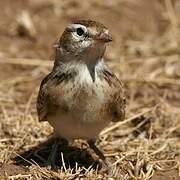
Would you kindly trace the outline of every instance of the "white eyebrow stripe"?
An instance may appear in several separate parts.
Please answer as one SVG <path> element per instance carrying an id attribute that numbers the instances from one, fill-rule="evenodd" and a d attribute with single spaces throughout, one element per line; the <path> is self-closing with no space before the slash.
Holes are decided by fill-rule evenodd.
<path id="1" fill-rule="evenodd" d="M 84 25 L 78 24 L 70 24 L 65 28 L 71 30 L 79 28 L 82 28 L 86 33 L 87 29 Z"/>

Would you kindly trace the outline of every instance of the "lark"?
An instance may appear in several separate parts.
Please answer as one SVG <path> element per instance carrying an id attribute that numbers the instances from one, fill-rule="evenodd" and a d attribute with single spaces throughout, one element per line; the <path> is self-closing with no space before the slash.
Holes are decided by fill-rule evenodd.
<path id="1" fill-rule="evenodd" d="M 125 114 L 125 98 L 123 86 L 121 82 L 110 69 L 104 61 L 103 57 L 106 49 L 106 44 L 112 41 L 112 37 L 108 29 L 102 24 L 98 22 L 89 20 L 80 20 L 71 24 L 66 27 L 56 46 L 55 59 L 54 66 L 51 72 L 42 80 L 37 101 L 37 110 L 40 121 L 48 121 L 53 128 L 56 135 L 67 140 L 80 139 L 86 139 L 90 147 L 104 160 L 105 158 L 103 154 L 95 145 L 95 141 L 101 131 L 111 122 L 123 121 Z"/>

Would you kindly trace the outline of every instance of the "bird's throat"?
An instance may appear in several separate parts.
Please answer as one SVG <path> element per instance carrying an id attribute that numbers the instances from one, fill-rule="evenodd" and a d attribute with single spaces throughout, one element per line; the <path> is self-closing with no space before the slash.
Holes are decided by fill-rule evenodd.
<path id="1" fill-rule="evenodd" d="M 88 63 L 87 66 L 89 72 L 93 82 L 95 81 L 95 68 L 96 64 L 92 63 Z"/>
<path id="2" fill-rule="evenodd" d="M 93 82 L 95 82 L 96 76 L 96 66 L 101 60 L 104 53 L 104 51 L 100 52 L 102 53 L 97 53 L 91 52 L 90 54 L 90 51 L 85 53 L 83 53 L 76 55 L 73 53 L 69 53 L 65 51 L 62 49 L 58 49 L 56 52 L 54 67 L 54 69 L 55 69 L 63 64 L 65 65 L 63 66 L 68 66 L 73 67 L 70 65 L 75 64 L 82 64 L 86 65 L 89 73 L 91 77 Z"/>

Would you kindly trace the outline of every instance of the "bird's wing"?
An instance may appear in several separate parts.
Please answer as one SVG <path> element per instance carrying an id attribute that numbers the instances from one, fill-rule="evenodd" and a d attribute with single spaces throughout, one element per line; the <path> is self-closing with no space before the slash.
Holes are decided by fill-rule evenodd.
<path id="1" fill-rule="evenodd" d="M 109 112 L 112 118 L 112 121 L 115 122 L 120 121 L 125 119 L 125 113 L 126 101 L 124 89 L 122 82 L 107 68 L 106 67 L 103 71 L 103 75 L 105 79 L 108 83 L 112 90 L 111 89 L 110 99 L 108 107 Z"/>
<path id="2" fill-rule="evenodd" d="M 125 119 L 125 110 L 126 102 L 125 102 L 126 100 L 124 95 L 124 91 L 123 93 L 121 88 L 120 87 L 118 91 L 114 93 L 113 98 L 113 100 L 110 106 L 110 111 L 113 116 L 112 121 L 114 122 L 121 121 Z"/>
<path id="3" fill-rule="evenodd" d="M 51 113 L 55 113 L 56 109 L 59 108 L 58 100 L 56 99 L 61 98 L 63 98 L 63 83 L 61 82 L 67 82 L 72 79 L 76 76 L 76 72 L 72 70 L 73 71 L 66 72 L 62 69 L 55 72 L 53 71 L 43 79 L 41 83 L 39 92 L 37 100 L 37 111 L 39 119 L 39 121 L 45 121 L 47 120 L 47 116 L 51 114 Z"/>
<path id="4" fill-rule="evenodd" d="M 50 74 L 49 74 L 42 80 L 39 91 L 39 94 L 38 94 L 36 106 L 39 119 L 39 121 L 45 121 L 46 119 L 46 118 L 48 111 L 48 102 L 49 96 L 47 86 L 49 85 L 47 84 L 50 79 L 52 76 L 51 72 Z"/>

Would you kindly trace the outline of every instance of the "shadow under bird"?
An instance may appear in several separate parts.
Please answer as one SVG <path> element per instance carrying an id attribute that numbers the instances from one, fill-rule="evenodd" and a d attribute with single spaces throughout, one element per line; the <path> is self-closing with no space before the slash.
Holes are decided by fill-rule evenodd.
<path id="1" fill-rule="evenodd" d="M 54 129 L 54 131 L 58 137 L 68 140 L 77 139 L 86 139 L 89 145 L 101 159 L 105 162 L 105 158 L 103 154 L 95 145 L 95 141 L 102 129 L 106 127 L 111 121 L 116 122 L 124 119 L 125 115 L 125 97 L 123 87 L 121 82 L 114 74 L 105 63 L 103 58 L 106 48 L 106 44 L 113 40 L 108 29 L 103 24 L 90 20 L 80 20 L 68 25 L 62 35 L 56 47 L 56 50 L 54 66 L 51 72 L 42 80 L 37 101 L 37 110 L 40 121 L 48 121 Z"/>

